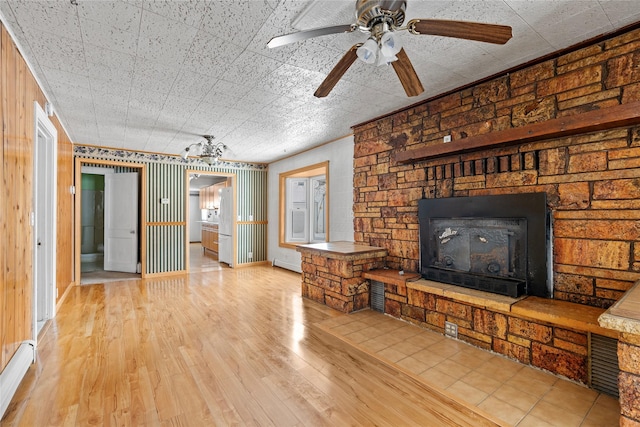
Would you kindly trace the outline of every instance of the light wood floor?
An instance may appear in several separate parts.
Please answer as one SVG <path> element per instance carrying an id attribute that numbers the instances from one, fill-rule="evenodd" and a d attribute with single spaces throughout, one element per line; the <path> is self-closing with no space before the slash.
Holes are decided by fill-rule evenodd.
<path id="1" fill-rule="evenodd" d="M 2 426 L 112 425 L 205 426 L 215 425 L 284 426 L 340 426 L 344 425 L 411 426 L 479 426 L 496 425 L 487 414 L 455 401 L 425 384 L 324 331 L 318 325 L 342 314 L 300 297 L 300 275 L 267 266 L 231 269 L 227 268 L 164 279 L 131 281 L 81 286 L 73 288 L 39 343 L 38 360 L 30 369 L 2 421 Z"/>

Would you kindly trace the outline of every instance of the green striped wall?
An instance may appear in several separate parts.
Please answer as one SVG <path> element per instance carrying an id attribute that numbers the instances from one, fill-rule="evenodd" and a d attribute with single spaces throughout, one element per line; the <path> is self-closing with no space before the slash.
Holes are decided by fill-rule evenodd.
<path id="1" fill-rule="evenodd" d="M 236 209 L 241 221 L 236 230 L 237 242 L 236 265 L 267 260 L 267 169 L 250 166 L 243 168 L 241 163 L 223 163 L 219 166 L 211 167 L 195 162 L 179 162 L 175 157 L 155 155 L 152 161 L 146 157 L 130 163 L 146 163 L 146 181 L 147 197 L 145 201 L 147 226 L 146 233 L 146 274 L 157 274 L 186 270 L 185 240 L 186 236 L 186 199 L 185 188 L 186 170 L 201 171 L 235 175 L 237 204 Z M 100 156 L 92 156 L 84 152 L 81 146 L 76 146 L 76 155 L 85 158 L 88 163 L 91 158 L 124 161 L 109 150 L 100 150 Z M 127 171 L 128 167 L 117 167 L 116 171 Z M 163 198 L 170 199 L 168 204 L 160 203 Z M 248 252 L 253 252 L 253 259 L 248 259 Z M 249 215 L 253 215 L 253 221 L 249 221 Z"/>

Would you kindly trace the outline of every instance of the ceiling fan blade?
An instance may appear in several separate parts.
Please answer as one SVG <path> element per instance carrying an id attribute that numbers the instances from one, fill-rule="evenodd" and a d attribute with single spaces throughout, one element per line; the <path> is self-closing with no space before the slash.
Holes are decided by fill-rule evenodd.
<path id="1" fill-rule="evenodd" d="M 326 35 L 341 33 L 346 33 L 354 31 L 357 27 L 356 25 L 352 24 L 342 25 L 320 28 L 298 32 L 272 38 L 267 45 L 269 48 L 273 48 L 305 40 L 311 38 Z"/>
<path id="2" fill-rule="evenodd" d="M 412 19 L 407 25 L 407 30 L 413 34 L 424 34 L 458 38 L 485 42 L 497 44 L 505 44 L 512 36 L 512 27 L 500 25 L 472 22 L 429 19 Z"/>
<path id="3" fill-rule="evenodd" d="M 413 66 L 404 49 L 402 49 L 395 55 L 398 59 L 391 63 L 408 97 L 416 96 L 425 91 L 418 76 Z"/>
<path id="4" fill-rule="evenodd" d="M 314 95 L 319 98 L 326 97 L 357 58 L 356 50 L 363 44 L 359 43 L 351 47 L 331 71 L 315 92 Z"/>

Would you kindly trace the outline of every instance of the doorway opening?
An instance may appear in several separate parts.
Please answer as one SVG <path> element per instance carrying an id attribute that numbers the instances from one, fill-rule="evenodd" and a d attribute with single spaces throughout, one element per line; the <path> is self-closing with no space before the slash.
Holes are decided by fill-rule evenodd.
<path id="1" fill-rule="evenodd" d="M 77 158 L 76 163 L 76 238 L 75 252 L 76 256 L 76 280 L 81 284 L 103 283 L 107 281 L 136 279 L 144 276 L 144 255 L 146 246 L 143 203 L 145 195 L 143 181 L 145 166 L 131 163 L 85 159 Z"/>
<path id="2" fill-rule="evenodd" d="M 46 322 L 55 316 L 57 291 L 56 286 L 56 243 L 57 159 L 57 130 L 40 105 L 35 101 L 35 123 L 33 183 L 34 183 L 33 209 L 31 221 L 34 229 L 33 236 L 34 257 L 33 262 L 34 303 L 33 312 L 33 339 L 37 341 L 37 336 Z"/>
<path id="3" fill-rule="evenodd" d="M 227 198 L 227 207 L 234 208 L 235 205 L 229 196 L 222 196 L 223 193 L 233 194 L 235 175 L 222 173 L 197 170 L 186 170 L 186 183 L 187 187 L 185 194 L 188 199 L 185 203 L 186 211 L 186 237 L 187 271 L 193 272 L 200 271 L 210 271 L 233 266 L 233 234 L 228 230 L 234 230 L 235 220 L 230 224 L 225 224 L 232 220 L 234 215 L 221 215 L 221 199 Z M 220 229 L 221 224 L 224 229 Z M 224 231 L 224 236 L 220 235 Z"/>

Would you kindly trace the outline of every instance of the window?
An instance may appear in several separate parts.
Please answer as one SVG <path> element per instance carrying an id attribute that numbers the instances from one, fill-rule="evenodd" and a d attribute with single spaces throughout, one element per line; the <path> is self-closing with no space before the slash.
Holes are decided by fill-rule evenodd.
<path id="1" fill-rule="evenodd" d="M 280 174 L 280 246 L 293 248 L 298 244 L 328 241 L 328 162 L 322 163 Z"/>

